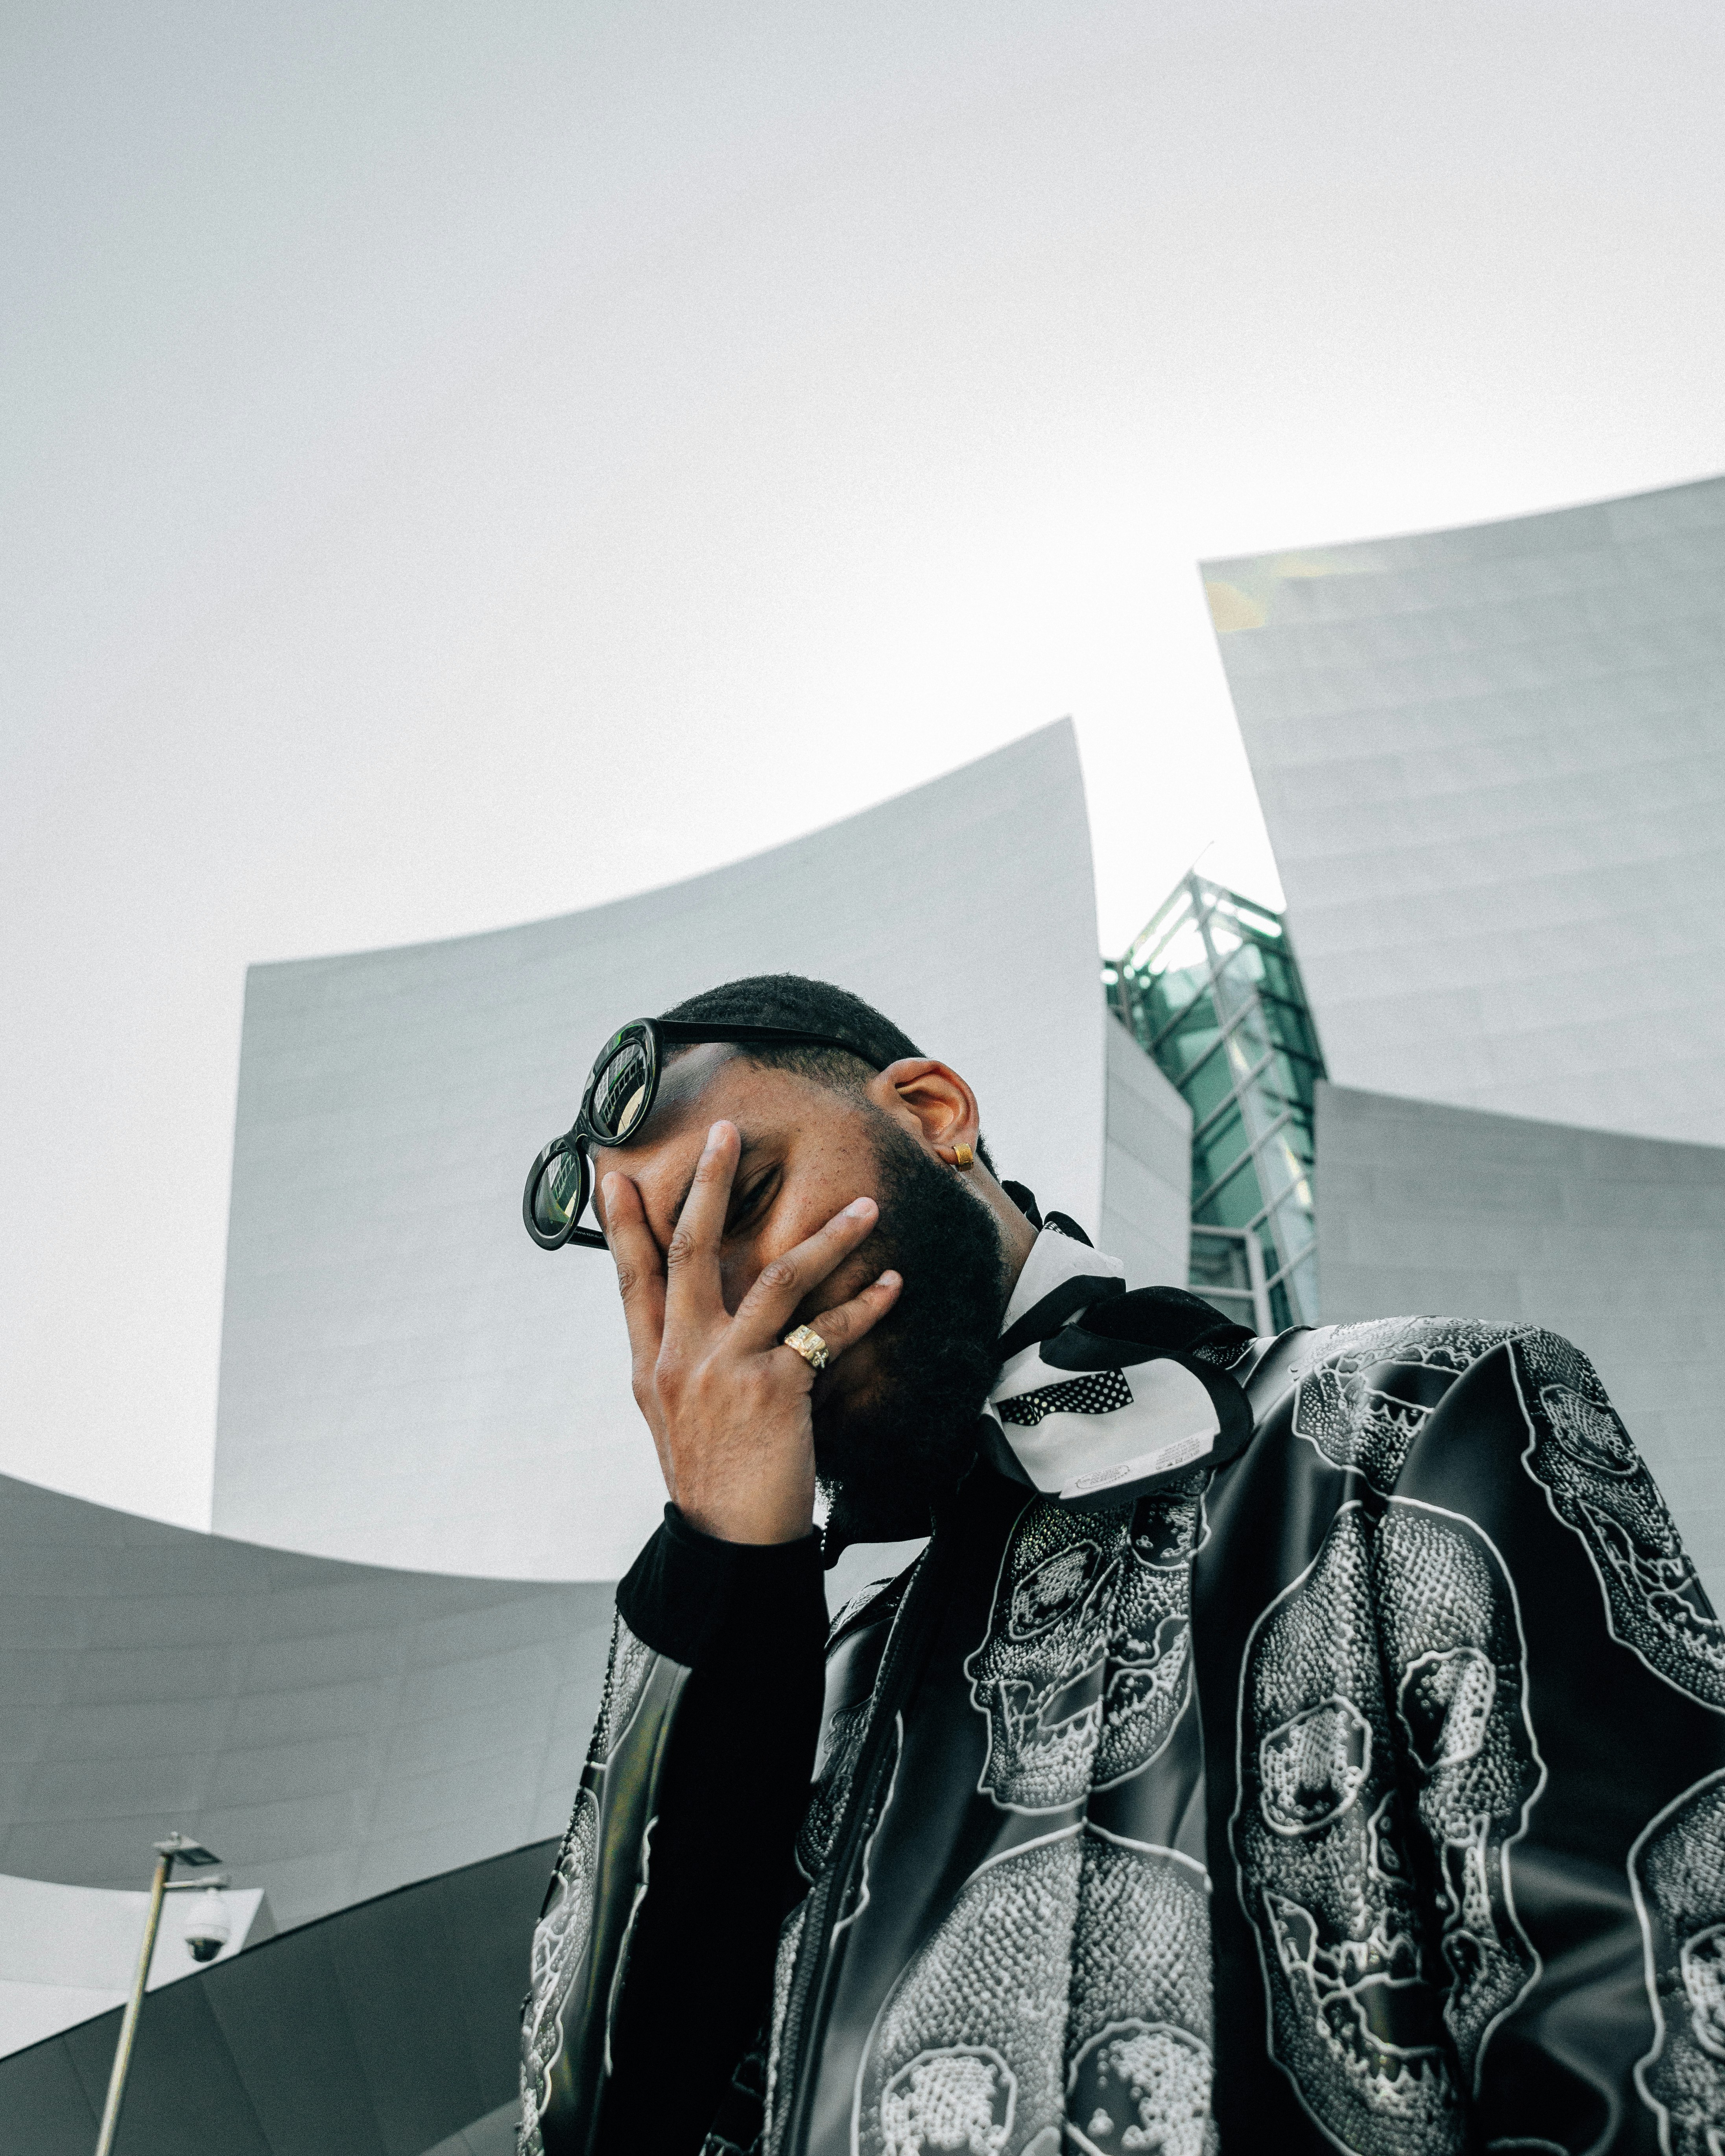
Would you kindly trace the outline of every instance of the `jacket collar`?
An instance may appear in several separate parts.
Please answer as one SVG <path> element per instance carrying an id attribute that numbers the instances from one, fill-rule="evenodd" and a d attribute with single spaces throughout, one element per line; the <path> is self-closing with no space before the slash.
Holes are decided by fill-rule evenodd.
<path id="1" fill-rule="evenodd" d="M 1060 1214 L 1051 1214 L 1037 1236 L 1006 1306 L 999 1348 L 1001 1363 L 1009 1362 L 1025 1348 L 1050 1337 L 1077 1312 L 1103 1297 L 1123 1291 L 1127 1276 L 1122 1261 L 1092 1248 L 1076 1224 Z"/>
<path id="2" fill-rule="evenodd" d="M 981 1451 L 999 1472 L 1070 1504 L 1117 1502 L 1163 1486 L 1199 1464 L 1218 1464 L 1237 1455 L 1252 1433 L 1252 1412 L 1238 1385 L 1209 1363 L 1216 1353 L 1200 1336 L 1230 1335 L 1230 1360 L 1249 1337 L 1184 1290 L 1150 1289 L 1129 1296 L 1122 1262 L 1092 1248 L 1076 1224 L 1050 1213 L 1038 1235 L 1007 1305 L 999 1344 L 1001 1367 L 981 1422 Z"/>

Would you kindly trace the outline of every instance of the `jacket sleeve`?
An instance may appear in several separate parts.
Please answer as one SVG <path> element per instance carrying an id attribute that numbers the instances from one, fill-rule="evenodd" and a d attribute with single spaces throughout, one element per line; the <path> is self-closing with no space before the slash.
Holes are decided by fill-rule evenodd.
<path id="1" fill-rule="evenodd" d="M 698 1534 L 669 1506 L 665 1522 L 619 1586 L 610 1666 L 590 1753 L 536 1933 L 522 2029 L 521 2156 L 695 2156 L 730 2076 L 765 2013 L 778 1924 L 793 1892 L 793 1844 L 807 1797 L 819 1715 L 826 1614 L 818 1539 L 775 1546 L 729 1545 Z"/>
<path id="2" fill-rule="evenodd" d="M 1383 1419 L 1414 1434 L 1376 1536 L 1378 1645 L 1403 1758 L 1406 1838 L 1428 1911 L 1432 1968 L 1482 2144 L 1620 2155 L 1711 2156 L 1725 2134 L 1725 1639 L 1656 1485 L 1585 1356 L 1558 1335 L 1529 1330 L 1477 1358 L 1427 1411 L 1415 1386 L 1378 1403 Z"/>

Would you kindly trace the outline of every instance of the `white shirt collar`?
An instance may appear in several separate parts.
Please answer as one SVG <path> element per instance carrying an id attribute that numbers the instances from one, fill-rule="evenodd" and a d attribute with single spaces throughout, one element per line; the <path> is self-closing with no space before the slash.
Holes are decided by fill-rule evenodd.
<path id="1" fill-rule="evenodd" d="M 1178 1362 L 1161 1357 L 1131 1358 L 1128 1370 L 1097 1373 L 1061 1369 L 1045 1363 L 1040 1345 L 1086 1299 L 1060 1293 L 1075 1281 L 1125 1281 L 1123 1263 L 1047 1226 L 1037 1236 L 1006 1308 L 1002 1337 L 1026 1317 L 1033 1317 L 1031 1341 L 1004 1363 L 986 1410 L 1025 1479 L 1043 1494 L 1070 1501 L 1125 1496 L 1146 1481 L 1194 1466 L 1212 1453 L 1221 1425 L 1209 1393 L 1201 1380 Z M 1052 1322 L 1036 1325 L 1033 1315 L 1045 1303 Z"/>
<path id="2" fill-rule="evenodd" d="M 1003 1335 L 1037 1304 L 1069 1279 L 1082 1277 L 1126 1280 L 1126 1269 L 1123 1262 L 1046 1225 L 1040 1231 L 1014 1286 L 1002 1321 Z"/>

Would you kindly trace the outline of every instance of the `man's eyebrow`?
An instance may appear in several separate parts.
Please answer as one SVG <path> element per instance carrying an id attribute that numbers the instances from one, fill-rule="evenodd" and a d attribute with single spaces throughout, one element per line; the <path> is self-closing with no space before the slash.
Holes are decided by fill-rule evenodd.
<path id="1" fill-rule="evenodd" d="M 701 1156 L 697 1156 L 696 1161 L 683 1186 L 670 1215 L 673 1227 L 680 1218 L 693 1187 L 696 1174 L 698 1171 Z M 740 1176 L 752 1155 L 761 1151 L 761 1141 L 744 1135 L 733 1176 L 733 1194 L 737 1176 Z"/>

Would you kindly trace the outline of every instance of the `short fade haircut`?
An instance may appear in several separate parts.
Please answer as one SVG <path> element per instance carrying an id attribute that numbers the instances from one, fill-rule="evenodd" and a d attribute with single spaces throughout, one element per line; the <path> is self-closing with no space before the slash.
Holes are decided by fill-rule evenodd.
<path id="1" fill-rule="evenodd" d="M 753 1024 L 827 1034 L 854 1045 L 853 1053 L 816 1046 L 742 1044 L 735 1051 L 761 1067 L 784 1070 L 839 1091 L 860 1096 L 869 1078 L 896 1060 L 923 1057 L 924 1051 L 884 1014 L 854 993 L 829 983 L 786 973 L 743 978 L 699 993 L 658 1014 L 665 1019 L 695 1024 Z M 992 1174 L 994 1164 L 979 1133 L 976 1154 Z"/>

